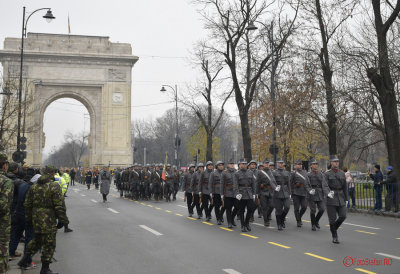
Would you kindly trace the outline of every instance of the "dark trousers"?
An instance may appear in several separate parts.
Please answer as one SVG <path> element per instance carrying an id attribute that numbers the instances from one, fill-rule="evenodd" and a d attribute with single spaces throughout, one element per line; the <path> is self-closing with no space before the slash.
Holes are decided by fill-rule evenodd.
<path id="1" fill-rule="evenodd" d="M 75 185 L 75 179 L 71 177 L 71 185 Z"/>
<path id="2" fill-rule="evenodd" d="M 179 183 L 174 183 L 173 186 L 173 199 L 176 200 L 176 196 L 179 190 Z"/>
<path id="3" fill-rule="evenodd" d="M 239 210 L 241 225 L 244 226 L 248 225 L 251 217 L 253 214 L 257 206 L 256 205 L 252 199 L 241 199 L 238 206 L 239 208 Z M 244 216 L 244 212 L 246 208 L 247 210 L 246 216 Z"/>
<path id="4" fill-rule="evenodd" d="M 165 186 L 164 193 L 167 201 L 170 201 L 171 199 L 171 195 L 173 191 L 173 184 L 172 182 L 168 182 L 164 184 L 166 185 Z"/>
<path id="5" fill-rule="evenodd" d="M 382 185 L 376 185 L 375 187 L 374 185 L 375 197 L 375 203 L 374 210 L 381 210 L 382 208 Z"/>
<path id="6" fill-rule="evenodd" d="M 185 193 L 186 197 L 186 200 L 189 214 L 193 214 L 193 208 L 194 206 L 193 201 L 193 197 L 192 193 L 188 192 Z"/>
<path id="7" fill-rule="evenodd" d="M 310 215 L 312 225 L 319 225 L 319 221 L 323 214 L 325 210 L 326 206 L 324 201 L 314 201 L 310 199 L 309 201 Z M 316 210 L 318 207 L 318 212 L 316 216 L 315 213 L 316 215 Z"/>
<path id="8" fill-rule="evenodd" d="M 196 207 L 196 210 L 199 217 L 203 216 L 202 215 L 202 212 L 200 206 L 200 198 L 199 194 L 194 194 L 193 197 L 193 201 L 192 208 Z"/>
<path id="9" fill-rule="evenodd" d="M 221 220 L 222 218 L 221 210 L 222 202 L 221 195 L 219 194 L 213 194 L 213 203 L 215 215 L 217 220 Z"/>
<path id="10" fill-rule="evenodd" d="M 331 225 L 335 225 L 335 229 L 337 230 L 344 221 L 346 218 L 347 210 L 346 206 L 339 206 L 327 205 L 327 212 L 330 226 Z"/>
<path id="11" fill-rule="evenodd" d="M 348 191 L 348 193 L 351 199 L 352 203 L 352 207 L 355 207 L 356 206 L 355 201 L 355 188 L 349 188 Z M 350 206 L 350 200 L 347 207 L 349 208 Z"/>
<path id="12" fill-rule="evenodd" d="M 273 204 L 275 209 L 276 216 L 277 214 L 279 216 L 284 214 L 284 216 L 286 216 L 290 209 L 290 198 L 275 198 L 274 196 L 273 200 Z"/>
<path id="13" fill-rule="evenodd" d="M 206 194 L 202 194 L 201 198 L 202 200 L 201 206 L 200 209 L 201 213 L 204 209 L 205 215 L 207 217 L 211 217 L 211 213 L 212 207 L 210 204 L 210 195 Z"/>
<path id="14" fill-rule="evenodd" d="M 272 197 L 271 197 L 264 195 L 261 194 L 260 197 L 260 202 L 261 212 L 263 216 L 265 222 L 269 221 L 269 219 L 274 207 L 273 206 L 273 201 Z"/>
<path id="15" fill-rule="evenodd" d="M 104 203 L 106 200 L 107 202 L 107 194 L 102 194 L 103 198 Z"/>
<path id="16" fill-rule="evenodd" d="M 91 183 L 87 184 L 87 189 L 90 189 L 90 184 Z"/>
<path id="17" fill-rule="evenodd" d="M 387 195 L 385 198 L 385 210 L 390 211 L 392 208 L 392 204 L 394 207 L 394 211 L 397 212 L 399 208 L 398 191 L 398 185 L 397 183 L 395 184 L 387 184 Z"/>
<path id="18" fill-rule="evenodd" d="M 10 239 L 9 248 L 9 252 L 10 256 L 14 256 L 21 238 L 25 230 L 25 249 L 30 241 L 33 239 L 33 229 L 32 224 L 28 224 L 27 226 L 26 221 L 24 217 L 20 216 L 16 216 L 14 220 L 12 221 Z M 27 263 L 31 263 L 31 259 Z"/>
<path id="19" fill-rule="evenodd" d="M 226 216 L 228 224 L 232 224 L 233 219 L 236 215 L 238 211 L 238 201 L 236 198 L 230 197 L 225 197 L 224 202 L 224 207 L 226 211 Z"/>
<path id="20" fill-rule="evenodd" d="M 154 195 L 154 199 L 158 201 L 158 199 L 162 199 L 161 195 L 162 193 L 161 188 L 161 184 L 159 183 L 153 183 L 153 185 L 152 190 Z"/>
<path id="21" fill-rule="evenodd" d="M 295 217 L 297 222 L 300 222 L 302 217 L 305 212 L 307 208 L 307 204 L 306 197 L 304 196 L 297 195 L 293 194 L 292 196 L 293 200 L 294 210 Z"/>

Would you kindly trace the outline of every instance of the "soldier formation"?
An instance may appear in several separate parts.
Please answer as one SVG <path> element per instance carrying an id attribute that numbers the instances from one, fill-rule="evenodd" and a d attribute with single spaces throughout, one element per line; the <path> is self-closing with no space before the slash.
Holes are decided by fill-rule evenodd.
<path id="1" fill-rule="evenodd" d="M 324 173 L 319 170 L 317 160 L 311 160 L 311 171 L 307 172 L 302 169 L 302 160 L 295 161 L 295 169 L 292 173 L 286 170 L 284 161 L 277 159 L 277 167 L 267 159 L 258 164 L 253 160 L 249 162 L 243 160 L 238 163 L 239 170 L 235 170 L 235 163 L 230 161 L 225 169 L 223 161 L 218 161 L 215 165 L 211 162 L 188 166 L 189 171 L 184 174 L 182 184 L 190 218 L 194 215 L 194 209 L 196 207 L 197 219 L 203 218 L 203 211 L 207 222 L 212 219 L 211 213 L 213 208 L 218 226 L 224 222 L 223 216 L 225 212 L 228 229 L 236 226 L 235 217 L 239 216 L 242 232 L 251 231 L 250 222 L 254 220 L 254 212 L 258 209 L 259 217 L 263 217 L 265 227 L 270 226 L 271 216 L 274 209 L 278 231 L 286 228 L 285 219 L 291 207 L 291 198 L 293 201 L 294 213 L 297 223 L 297 227 L 302 227 L 302 217 L 307 208 L 307 203 L 310 208 L 311 228 L 313 232 L 320 228 L 319 221 L 327 207 L 330 228 L 332 235 L 332 242 L 339 244 L 337 230 L 346 218 L 348 197 L 346 180 L 344 172 L 338 168 L 340 160 L 335 156 L 330 156 L 331 169 Z"/>

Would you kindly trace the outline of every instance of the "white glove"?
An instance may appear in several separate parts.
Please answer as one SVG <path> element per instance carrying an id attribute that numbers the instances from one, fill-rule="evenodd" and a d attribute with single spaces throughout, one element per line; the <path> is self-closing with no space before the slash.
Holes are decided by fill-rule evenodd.
<path id="1" fill-rule="evenodd" d="M 290 200 L 291 198 L 291 193 L 289 196 Z"/>
<path id="2" fill-rule="evenodd" d="M 334 191 L 330 191 L 327 196 L 332 199 L 334 198 Z"/>
<path id="3" fill-rule="evenodd" d="M 346 201 L 346 208 L 348 206 L 349 202 L 350 201 Z"/>
<path id="4" fill-rule="evenodd" d="M 253 195 L 253 201 L 257 200 L 256 199 L 256 195 Z"/>
<path id="5" fill-rule="evenodd" d="M 201 194 L 203 193 L 199 192 L 199 196 L 201 196 Z"/>
<path id="6" fill-rule="evenodd" d="M 242 194 L 237 194 L 236 197 L 236 199 L 240 201 L 242 197 Z"/>
<path id="7" fill-rule="evenodd" d="M 315 189 L 311 189 L 309 192 L 310 195 L 315 195 Z"/>
<path id="8" fill-rule="evenodd" d="M 281 187 L 280 185 L 277 185 L 275 189 L 275 191 L 279 192 Z"/>

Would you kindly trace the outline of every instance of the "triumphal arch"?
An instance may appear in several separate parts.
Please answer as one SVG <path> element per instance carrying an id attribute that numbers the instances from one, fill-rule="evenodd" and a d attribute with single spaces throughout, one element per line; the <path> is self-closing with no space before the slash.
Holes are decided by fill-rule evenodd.
<path id="1" fill-rule="evenodd" d="M 24 134 L 27 138 L 27 157 L 26 162 L 35 166 L 41 166 L 42 154 L 45 143 L 45 136 L 43 132 L 43 119 L 46 108 L 54 101 L 61 98 L 73 98 L 82 103 L 88 110 L 90 117 L 90 133 L 88 140 L 90 153 L 89 160 L 90 165 L 103 165 L 128 166 L 132 161 L 131 132 L 131 71 L 138 58 L 132 55 L 131 44 L 110 42 L 109 37 L 33 33 L 29 33 L 25 39 L 23 70 L 24 88 L 31 100 L 29 104 L 25 119 L 26 127 L 30 129 Z M 4 49 L 0 51 L 0 60 L 3 66 L 3 80 L 19 75 L 21 38 L 6 38 L 4 42 Z"/>

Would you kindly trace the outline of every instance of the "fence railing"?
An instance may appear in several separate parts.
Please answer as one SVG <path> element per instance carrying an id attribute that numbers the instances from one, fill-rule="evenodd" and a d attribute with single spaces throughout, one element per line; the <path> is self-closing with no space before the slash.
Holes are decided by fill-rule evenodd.
<path id="1" fill-rule="evenodd" d="M 399 204 L 400 190 L 398 184 L 383 184 L 374 187 L 374 183 L 371 181 L 355 180 L 355 185 L 354 189 L 349 189 L 349 207 L 352 208 L 372 210 L 378 210 L 398 212 L 399 208 Z"/>

